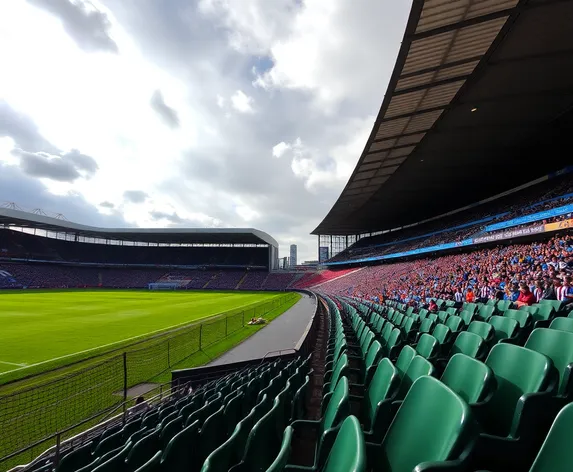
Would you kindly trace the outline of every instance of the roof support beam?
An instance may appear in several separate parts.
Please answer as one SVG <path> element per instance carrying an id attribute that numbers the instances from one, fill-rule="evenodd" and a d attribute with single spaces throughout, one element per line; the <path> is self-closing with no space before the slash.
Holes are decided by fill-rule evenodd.
<path id="1" fill-rule="evenodd" d="M 382 138 L 374 139 L 371 143 L 376 143 L 390 140 L 399 139 L 405 137 L 413 136 L 425 133 L 430 130 L 421 130 L 419 131 L 404 133 L 400 134 Z M 378 151 L 376 152 L 381 152 L 385 150 L 380 150 L 382 151 Z M 409 144 L 410 147 L 413 144 Z"/>
<path id="2" fill-rule="evenodd" d="M 449 63 L 438 65 L 439 66 L 430 67 L 401 75 L 400 80 L 413 77 L 427 73 L 439 71 L 477 61 L 481 60 L 482 55 L 477 55 L 462 60 L 454 61 Z"/>
<path id="3" fill-rule="evenodd" d="M 488 14 L 464 20 L 454 23 L 411 35 L 409 39 L 413 41 L 426 38 L 440 34 L 453 31 L 475 25 L 501 18 L 510 16 L 514 12 L 517 7 L 502 10 Z"/>
<path id="4" fill-rule="evenodd" d="M 405 94 L 422 90 L 426 90 L 435 87 L 452 83 L 461 81 L 465 81 L 470 75 L 466 73 L 465 75 L 457 76 L 444 79 L 425 84 L 420 85 L 398 90 L 393 93 L 393 96 L 397 96 Z"/>

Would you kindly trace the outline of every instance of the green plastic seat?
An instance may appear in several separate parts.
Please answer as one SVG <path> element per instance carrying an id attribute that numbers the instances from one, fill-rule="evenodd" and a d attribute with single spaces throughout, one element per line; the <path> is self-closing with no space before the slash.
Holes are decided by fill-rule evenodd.
<path id="1" fill-rule="evenodd" d="M 450 316 L 446 321 L 445 325 L 448 327 L 453 334 L 457 333 L 461 331 L 464 324 L 463 320 L 461 317 L 457 316 Z"/>
<path id="2" fill-rule="evenodd" d="M 472 314 L 473 315 L 476 311 L 478 309 L 478 305 L 475 303 L 464 302 L 462 307 L 462 311 L 466 311 Z"/>
<path id="3" fill-rule="evenodd" d="M 103 455 L 110 451 L 118 448 L 124 445 L 125 441 L 121 430 L 119 430 L 99 442 L 94 451 L 93 456 L 96 457 Z"/>
<path id="4" fill-rule="evenodd" d="M 488 305 L 480 305 L 478 309 L 477 316 L 481 318 L 483 321 L 487 321 L 494 313 L 496 309 L 494 306 Z"/>
<path id="5" fill-rule="evenodd" d="M 412 360 L 416 355 L 416 350 L 408 345 L 402 346 L 402 348 L 398 357 L 395 362 L 395 366 L 401 379 L 406 372 Z"/>
<path id="6" fill-rule="evenodd" d="M 432 333 L 432 336 L 437 340 L 440 345 L 444 345 L 445 344 L 449 341 L 450 333 L 450 329 L 444 324 L 437 324 Z"/>
<path id="7" fill-rule="evenodd" d="M 503 314 L 503 316 L 509 318 L 513 319 L 517 321 L 520 329 L 526 328 L 531 325 L 532 321 L 531 320 L 531 315 L 528 311 L 512 309 L 507 309 Z"/>
<path id="8" fill-rule="evenodd" d="M 518 408 L 519 404 L 525 402 L 527 397 L 523 398 L 523 394 L 543 392 L 549 382 L 552 368 L 552 362 L 548 357 L 533 350 L 506 343 L 495 344 L 484 363 L 493 370 L 497 382 L 497 386 L 490 401 L 485 404 L 479 418 L 481 425 L 485 432 L 496 436 L 516 438 L 520 436 L 522 417 L 522 407 Z"/>
<path id="9" fill-rule="evenodd" d="M 349 383 L 347 377 L 342 377 L 339 381 L 335 389 L 332 394 L 328 399 L 327 406 L 323 408 L 322 417 L 318 420 L 298 420 L 289 425 L 293 428 L 295 437 L 307 437 L 308 431 L 316 431 L 317 442 L 315 444 L 315 450 L 313 463 L 315 468 L 319 464 L 324 456 L 325 452 L 322 448 L 323 443 L 329 444 L 330 440 L 336 433 L 336 427 L 350 414 L 349 391 Z"/>
<path id="10" fill-rule="evenodd" d="M 380 442 L 390 417 L 391 402 L 396 394 L 401 381 L 399 373 L 397 369 L 388 358 L 384 358 L 379 363 L 370 385 L 365 394 L 361 410 L 361 418 L 364 425 L 364 429 L 367 433 L 369 441 Z"/>
<path id="11" fill-rule="evenodd" d="M 573 429 L 573 404 L 568 404 L 558 414 L 536 458 L 531 467 L 530 472 L 571 472 L 571 454 L 570 450 L 571 444 L 571 432 Z"/>
<path id="12" fill-rule="evenodd" d="M 349 416 L 344 421 L 341 426 L 336 432 L 336 438 L 332 446 L 328 452 L 324 466 L 319 463 L 320 470 L 324 472 L 365 472 L 367 464 L 365 443 L 359 421 L 353 416 Z"/>
<path id="13" fill-rule="evenodd" d="M 297 420 L 303 419 L 306 415 L 306 398 L 310 383 L 310 379 L 308 375 L 305 378 L 303 383 L 300 388 L 296 391 L 292 400 L 292 404 L 290 418 L 290 422 Z"/>
<path id="14" fill-rule="evenodd" d="M 558 394 L 564 397 L 570 402 L 573 397 L 573 388 L 571 374 L 573 367 L 573 333 L 560 330 L 544 328 L 536 328 L 530 335 L 524 347 L 543 354 L 552 360 L 553 364 L 559 373 L 559 381 Z M 555 321 L 567 318 L 556 318 Z"/>
<path id="15" fill-rule="evenodd" d="M 56 468 L 56 472 L 74 472 L 92 462 L 94 458 L 92 455 L 93 442 L 91 441 L 84 445 L 75 449 L 69 453 L 63 456 Z"/>
<path id="16" fill-rule="evenodd" d="M 427 317 L 421 323 L 418 330 L 418 337 L 422 335 L 424 333 L 430 333 L 435 323 L 431 319 Z"/>
<path id="17" fill-rule="evenodd" d="M 150 434 L 146 435 L 133 445 L 126 459 L 127 465 L 129 470 L 135 470 L 148 461 L 160 448 L 160 430 L 155 430 Z"/>
<path id="18" fill-rule="evenodd" d="M 539 309 L 538 305 L 524 305 L 520 307 L 519 306 L 519 310 L 526 311 L 531 314 L 532 317 L 537 313 Z"/>
<path id="19" fill-rule="evenodd" d="M 180 416 L 171 421 L 165 425 L 161 431 L 159 440 L 162 448 L 165 448 L 171 439 L 179 432 L 183 429 L 183 418 Z"/>
<path id="20" fill-rule="evenodd" d="M 436 338 L 424 332 L 421 336 L 416 346 L 416 350 L 417 354 L 427 359 L 431 359 L 436 356 L 439 343 Z"/>
<path id="21" fill-rule="evenodd" d="M 461 465 L 477 434 L 477 428 L 470 408 L 460 396 L 435 378 L 423 376 L 414 383 L 400 407 L 381 444 L 367 444 L 369 460 L 373 462 L 372 469 L 378 471 L 407 472 L 426 470 L 425 466 L 443 466 L 449 470 L 456 470 L 454 466 Z"/>
<path id="22" fill-rule="evenodd" d="M 243 406 L 244 394 L 240 392 L 230 399 L 227 403 L 224 408 L 224 418 L 226 429 L 225 427 L 224 439 L 227 439 L 232 433 L 237 423 L 239 422 L 243 415 Z"/>
<path id="23" fill-rule="evenodd" d="M 195 463 L 194 458 L 196 449 L 188 446 L 191 444 L 195 444 L 198 442 L 199 430 L 199 422 L 195 421 L 173 437 L 169 442 L 163 453 L 161 461 L 162 466 L 162 470 L 190 470 L 191 464 Z"/>
<path id="24" fill-rule="evenodd" d="M 467 330 L 468 332 L 476 334 L 480 336 L 486 342 L 490 342 L 493 338 L 494 334 L 494 330 L 493 326 L 488 323 L 480 321 L 472 321 L 469 326 Z"/>
<path id="25" fill-rule="evenodd" d="M 491 369 L 483 363 L 469 356 L 462 354 L 454 354 L 448 363 L 440 379 L 443 383 L 455 392 L 467 403 L 471 406 L 475 404 L 483 402 L 486 398 L 495 388 L 495 378 Z"/>
<path id="26" fill-rule="evenodd" d="M 469 326 L 474 319 L 474 313 L 467 310 L 462 310 L 459 315 L 463 322 L 466 327 Z"/>
<path id="27" fill-rule="evenodd" d="M 468 356 L 476 358 L 482 349 L 484 341 L 482 337 L 477 334 L 471 332 L 465 331 L 461 331 L 457 336 L 454 342 L 450 351 L 450 355 L 454 355 L 458 353 L 464 354 Z"/>
<path id="28" fill-rule="evenodd" d="M 412 360 L 405 374 L 402 378 L 398 392 L 395 399 L 398 400 L 403 400 L 414 382 L 419 378 L 423 376 L 432 375 L 434 372 L 434 367 L 428 360 L 418 355 L 416 355 Z"/>
<path id="29" fill-rule="evenodd" d="M 569 332 L 573 333 L 573 318 L 569 318 L 559 317 L 554 319 L 553 319 L 549 327 L 552 329 L 560 330 Z"/>
<path id="30" fill-rule="evenodd" d="M 342 354 L 332 370 L 325 373 L 325 382 L 323 386 L 323 395 L 332 392 L 335 388 L 340 378 L 348 373 L 350 366 L 347 354 Z"/>
<path id="31" fill-rule="evenodd" d="M 539 327 L 543 327 L 547 326 L 554 317 L 556 313 L 554 308 L 552 304 L 545 303 L 545 304 L 540 303 L 532 306 L 538 309 L 535 313 L 530 311 L 534 324 L 534 328 Z"/>
<path id="32" fill-rule="evenodd" d="M 513 302 L 510 300 L 499 300 L 496 305 L 498 310 L 502 312 L 504 312 L 509 309 L 512 305 Z"/>
<path id="33" fill-rule="evenodd" d="M 393 328 L 389 335 L 385 345 L 383 347 L 383 355 L 392 359 L 396 357 L 401 346 L 402 342 L 401 330 L 398 328 Z"/>
<path id="34" fill-rule="evenodd" d="M 556 312 L 560 311 L 563 302 L 559 300 L 549 300 L 545 299 L 539 301 L 539 305 L 547 305 L 551 306 L 554 310 Z"/>
<path id="35" fill-rule="evenodd" d="M 233 472 L 265 471 L 273 462 L 276 457 L 280 452 L 283 432 L 286 426 L 284 415 L 284 395 L 282 392 L 275 400 L 273 405 L 269 411 L 256 423 L 249 434 L 247 441 L 243 458 L 241 462 L 236 466 L 232 468 Z"/>
<path id="36" fill-rule="evenodd" d="M 499 342 L 503 340 L 510 340 L 516 338 L 519 324 L 516 320 L 508 317 L 494 315 L 489 319 L 489 323 L 494 329 L 494 333 L 493 337 L 495 342 Z"/>
<path id="37" fill-rule="evenodd" d="M 161 465 L 162 451 L 157 451 L 149 460 L 134 471 L 135 472 L 159 472 L 161 469 Z"/>
<path id="38" fill-rule="evenodd" d="M 438 319 L 438 321 L 440 324 L 444 324 L 449 316 L 450 316 L 450 313 L 446 311 L 439 311 L 437 315 Z"/>
<path id="39" fill-rule="evenodd" d="M 131 448 L 131 444 L 127 444 L 118 453 L 106 460 L 101 462 L 99 465 L 92 469 L 95 472 L 123 472 L 125 469 L 125 460 Z"/>
<path id="40" fill-rule="evenodd" d="M 369 383 L 374 373 L 376 368 L 376 364 L 382 355 L 383 351 L 381 344 L 377 341 L 372 341 L 364 359 L 363 379 L 363 383 L 366 387 Z"/>
<path id="41" fill-rule="evenodd" d="M 267 468 L 267 472 L 279 472 L 284 470 L 288 462 L 291 450 L 291 445 L 293 433 L 293 427 L 287 426 L 284 431 L 281 446 L 279 452 L 274 460 L 271 465 Z M 207 472 L 219 470 L 227 470 L 223 468 L 217 469 L 202 470 L 201 472 Z"/>

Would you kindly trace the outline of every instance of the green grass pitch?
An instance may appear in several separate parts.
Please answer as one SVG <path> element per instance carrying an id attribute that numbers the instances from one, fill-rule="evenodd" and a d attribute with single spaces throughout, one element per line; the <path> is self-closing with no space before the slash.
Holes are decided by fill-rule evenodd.
<path id="1" fill-rule="evenodd" d="M 123 344 L 183 325 L 201 321 L 222 313 L 239 311 L 243 308 L 269 300 L 278 295 L 274 293 L 212 292 L 93 291 L 21 292 L 0 293 L 0 324 L 2 333 L 0 345 L 0 385 L 4 373 L 26 370 L 44 363 L 53 367 L 54 362 L 63 365 L 80 353 L 86 357 L 99 352 L 119 348 Z"/>
<path id="2" fill-rule="evenodd" d="M 145 291 L 71 290 L 66 291 L 28 291 L 0 292 L 0 430 L 11 434 L 0 434 L 0 472 L 18 464 L 26 463 L 55 442 L 53 433 L 62 431 L 62 439 L 70 437 L 95 424 L 115 409 L 122 400 L 123 371 L 121 367 L 122 352 L 126 351 L 129 362 L 128 372 L 145 366 L 143 377 L 133 383 L 146 380 L 159 384 L 170 381 L 170 369 L 200 366 L 232 348 L 265 326 L 242 326 L 235 321 L 262 314 L 270 322 L 299 301 L 301 295 L 293 293 L 197 291 L 153 292 Z M 209 340 L 198 352 L 194 335 L 189 338 L 191 355 L 185 358 L 179 357 L 166 366 L 164 356 L 168 337 L 170 346 L 181 332 L 197 333 L 199 324 L 207 323 L 212 336 L 216 329 L 215 343 Z M 143 351 L 149 356 L 139 361 L 129 354 Z M 25 452 L 17 453 L 32 444 L 36 445 Z"/>

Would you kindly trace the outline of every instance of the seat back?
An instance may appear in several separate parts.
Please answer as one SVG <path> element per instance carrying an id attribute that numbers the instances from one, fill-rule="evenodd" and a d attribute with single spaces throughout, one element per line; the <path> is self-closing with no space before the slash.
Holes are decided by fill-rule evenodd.
<path id="1" fill-rule="evenodd" d="M 571 471 L 571 455 L 570 451 L 571 441 L 571 432 L 573 429 L 573 404 L 570 403 L 559 412 L 529 472 L 567 472 Z"/>
<path id="2" fill-rule="evenodd" d="M 416 346 L 416 350 L 417 354 L 427 359 L 431 358 L 435 353 L 438 345 L 438 341 L 432 336 L 424 332 L 421 336 Z"/>
<path id="3" fill-rule="evenodd" d="M 537 328 L 531 333 L 524 347 L 543 354 L 551 359 L 559 374 L 560 379 L 558 393 L 562 395 L 571 395 L 569 384 L 571 382 L 570 371 L 573 366 L 573 333 L 561 330 L 542 328 Z"/>
<path id="4" fill-rule="evenodd" d="M 529 312 L 521 310 L 512 309 L 508 309 L 504 312 L 503 317 L 504 317 L 513 319 L 517 321 L 520 328 L 525 328 L 531 321 L 531 316 Z"/>
<path id="5" fill-rule="evenodd" d="M 444 324 L 437 324 L 432 333 L 432 336 L 437 340 L 439 344 L 444 344 L 447 340 L 449 336 L 450 332 L 450 329 Z"/>
<path id="6" fill-rule="evenodd" d="M 160 435 L 160 443 L 163 450 L 172 438 L 179 432 L 183 429 L 183 418 L 180 416 L 167 423 L 162 429 Z"/>
<path id="7" fill-rule="evenodd" d="M 500 311 L 504 312 L 510 308 L 512 304 L 512 301 L 510 300 L 499 300 L 497 303 L 497 309 Z"/>
<path id="8" fill-rule="evenodd" d="M 456 332 L 460 331 L 463 324 L 463 321 L 461 317 L 457 316 L 450 316 L 446 321 L 445 325 L 449 328 L 451 332 Z"/>
<path id="9" fill-rule="evenodd" d="M 434 368 L 430 362 L 424 358 L 418 355 L 416 355 L 412 360 L 409 367 L 400 384 L 399 390 L 396 397 L 396 400 L 401 400 L 405 397 L 413 383 L 420 377 L 433 374 Z"/>
<path id="10" fill-rule="evenodd" d="M 436 379 L 428 376 L 423 376 L 414 383 L 399 409 L 383 440 L 381 457 L 384 462 L 383 470 L 401 472 L 417 470 L 417 466 L 423 463 L 444 461 L 457 458 L 469 443 L 474 439 L 476 430 L 470 408 L 455 392 Z"/>
<path id="11" fill-rule="evenodd" d="M 491 369 L 483 363 L 471 357 L 461 354 L 455 354 L 449 361 L 444 371 L 440 380 L 460 396 L 465 401 L 470 405 L 475 404 L 483 400 L 492 389 L 494 380 L 494 375 Z"/>
<path id="12" fill-rule="evenodd" d="M 345 417 L 349 415 L 350 410 L 349 397 L 349 383 L 347 377 L 342 377 L 339 381 L 331 396 L 321 421 L 321 430 L 318 437 L 322 436 L 322 432 L 338 425 Z"/>
<path id="13" fill-rule="evenodd" d="M 161 466 L 162 451 L 157 451 L 147 462 L 133 472 L 157 472 L 160 470 Z"/>
<path id="14" fill-rule="evenodd" d="M 486 340 L 492 336 L 493 331 L 493 327 L 488 323 L 480 321 L 472 321 L 469 326 L 467 332 L 474 333 L 482 337 L 482 339 Z"/>
<path id="15" fill-rule="evenodd" d="M 559 330 L 566 331 L 573 333 L 573 318 L 569 318 L 559 317 L 553 320 L 550 325 L 550 328 L 553 329 Z"/>
<path id="16" fill-rule="evenodd" d="M 373 341 L 370 346 L 364 360 L 364 365 L 366 370 L 372 367 L 378 360 L 382 353 L 382 348 L 381 344 L 377 341 Z"/>
<path id="17" fill-rule="evenodd" d="M 416 350 L 408 345 L 404 345 L 401 350 L 399 355 L 395 363 L 396 368 L 401 378 L 403 377 L 407 370 L 412 360 L 416 354 Z"/>
<path id="18" fill-rule="evenodd" d="M 527 348 L 505 343 L 495 344 L 485 362 L 494 372 L 497 383 L 497 387 L 490 401 L 486 404 L 484 414 L 481 419 L 485 432 L 506 436 L 517 429 L 514 419 L 517 402 L 523 394 L 538 392 L 544 388 L 548 380 L 552 366 L 550 359 L 544 355 Z"/>
<path id="19" fill-rule="evenodd" d="M 446 311 L 439 311 L 438 314 L 437 313 L 439 323 L 445 323 L 445 322 L 450 315 L 450 313 Z"/>
<path id="20" fill-rule="evenodd" d="M 379 403 L 389 398 L 395 391 L 400 381 L 400 377 L 397 369 L 388 358 L 384 358 L 379 363 L 377 367 L 373 378 L 365 395 L 365 405 L 366 409 L 364 417 L 368 419 L 370 425 L 375 416 Z"/>
<path id="21" fill-rule="evenodd" d="M 271 465 L 267 468 L 266 472 L 279 472 L 284 470 L 288 462 L 291 450 L 291 445 L 293 433 L 294 432 L 293 427 L 287 426 L 284 431 L 281 446 L 279 452 Z M 203 470 L 200 472 L 208 472 L 212 471 L 215 472 L 221 470 L 227 470 L 223 468 L 216 469 L 215 468 L 207 470 Z"/>
<path id="22" fill-rule="evenodd" d="M 495 306 L 485 305 L 480 305 L 478 309 L 478 316 L 487 321 L 493 314 L 495 310 Z"/>
<path id="23" fill-rule="evenodd" d="M 348 358 L 346 354 L 342 354 L 339 359 L 335 365 L 330 381 L 329 392 L 333 392 L 339 380 L 349 367 L 349 362 Z"/>
<path id="24" fill-rule="evenodd" d="M 199 422 L 195 421 L 173 437 L 169 442 L 163 453 L 162 460 L 161 460 L 164 470 L 190 470 L 195 448 L 190 448 L 188 444 L 194 444 L 198 441 L 199 426 Z"/>
<path id="25" fill-rule="evenodd" d="M 431 319 L 427 317 L 421 323 L 419 328 L 419 332 L 422 333 L 430 333 L 434 323 Z"/>
<path id="26" fill-rule="evenodd" d="M 160 430 L 156 430 L 147 435 L 134 444 L 129 453 L 126 460 L 127 464 L 129 470 L 136 470 L 152 458 L 155 453 L 160 449 L 160 443 L 159 439 L 160 435 Z"/>
<path id="27" fill-rule="evenodd" d="M 499 342 L 501 340 L 510 338 L 514 336 L 517 330 L 518 326 L 518 322 L 514 319 L 507 317 L 494 315 L 489 319 L 489 323 L 494 329 L 494 339 Z"/>
<path id="28" fill-rule="evenodd" d="M 473 321 L 474 313 L 467 310 L 462 310 L 460 314 L 460 317 L 465 325 L 468 326 L 469 326 L 472 321 Z"/>
<path id="29" fill-rule="evenodd" d="M 366 450 L 364 438 L 358 419 L 353 416 L 349 416 L 344 420 L 324 465 L 322 472 L 366 472 Z"/>
<path id="30" fill-rule="evenodd" d="M 451 352 L 452 356 L 454 354 L 461 353 L 474 358 L 477 356 L 484 342 L 483 338 L 477 334 L 465 331 L 461 331 L 457 336 L 452 347 Z"/>

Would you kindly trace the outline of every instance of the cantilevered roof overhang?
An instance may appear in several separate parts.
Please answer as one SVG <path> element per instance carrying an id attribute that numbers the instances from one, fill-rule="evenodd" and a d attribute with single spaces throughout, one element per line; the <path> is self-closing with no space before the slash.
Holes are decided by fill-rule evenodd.
<path id="1" fill-rule="evenodd" d="M 267 233 L 253 228 L 104 228 L 78 224 L 65 220 L 43 215 L 5 208 L 0 208 L 0 226 L 14 226 L 40 229 L 60 233 L 68 233 L 93 238 L 150 243 L 189 244 L 266 244 L 278 248 L 278 242 Z"/>
<path id="2" fill-rule="evenodd" d="M 364 150 L 352 175 L 337 201 L 313 234 L 359 234 L 404 226 L 469 204 L 571 164 L 569 134 L 573 129 L 573 0 L 414 0 L 395 67 L 378 116 Z"/>

